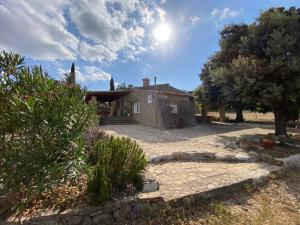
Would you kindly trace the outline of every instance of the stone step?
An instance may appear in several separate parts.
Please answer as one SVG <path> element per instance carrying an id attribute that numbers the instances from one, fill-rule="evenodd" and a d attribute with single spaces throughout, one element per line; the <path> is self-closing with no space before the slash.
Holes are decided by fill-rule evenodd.
<path id="1" fill-rule="evenodd" d="M 136 124 L 137 122 L 131 117 L 119 117 L 114 116 L 110 117 L 102 117 L 100 120 L 100 125 L 110 125 L 127 124 Z"/>

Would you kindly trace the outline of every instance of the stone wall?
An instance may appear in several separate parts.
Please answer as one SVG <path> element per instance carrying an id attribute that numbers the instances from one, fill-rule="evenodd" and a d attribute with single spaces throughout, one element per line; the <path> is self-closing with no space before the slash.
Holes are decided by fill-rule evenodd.
<path id="1" fill-rule="evenodd" d="M 158 99 L 158 106 L 157 127 L 161 129 L 170 129 L 187 127 L 194 126 L 196 125 L 195 114 L 195 105 L 194 101 L 187 96 L 174 95 L 170 94 L 159 94 Z M 177 113 L 172 113 L 171 111 L 170 104 L 177 105 Z"/>
<path id="2" fill-rule="evenodd" d="M 128 110 L 130 109 L 131 115 L 133 115 L 133 117 L 138 123 L 143 125 L 152 127 L 156 128 L 156 108 L 157 92 L 152 90 L 132 90 L 131 93 L 123 97 L 123 102 L 124 108 Z M 133 111 L 134 103 L 136 102 L 140 102 L 140 113 L 134 113 Z M 148 103 L 148 96 L 152 96 L 152 103 Z"/>
<path id="3" fill-rule="evenodd" d="M 171 94 L 163 94 L 153 90 L 132 90 L 129 94 L 125 96 L 118 100 L 118 115 L 120 115 L 121 111 L 129 113 L 138 123 L 143 125 L 161 129 L 172 129 L 177 128 L 188 127 L 196 125 L 195 114 L 195 104 L 193 100 L 188 96 L 177 95 Z M 140 113 L 134 113 L 133 110 L 134 102 L 140 102 Z M 177 113 L 173 114 L 171 111 L 170 104 L 177 105 Z M 152 103 L 148 103 L 148 96 L 152 96 Z"/>
<path id="4" fill-rule="evenodd" d="M 90 225 L 123 224 L 128 224 L 151 215 L 153 213 L 165 205 L 163 198 L 159 196 L 156 191 L 153 193 L 145 194 L 136 198 L 132 198 L 127 200 L 123 200 L 119 202 L 108 202 L 100 206 L 95 207 L 89 206 L 67 210 L 63 212 L 58 214 L 48 215 L 41 216 L 28 219 L 22 221 L 22 224 L 27 225 Z M 7 225 L 15 225 L 20 223 L 14 222 L 0 222 L 0 224 Z"/>

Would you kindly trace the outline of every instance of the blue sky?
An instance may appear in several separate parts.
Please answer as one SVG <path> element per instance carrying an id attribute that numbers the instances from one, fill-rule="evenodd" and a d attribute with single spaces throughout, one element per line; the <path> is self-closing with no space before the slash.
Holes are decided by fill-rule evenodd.
<path id="1" fill-rule="evenodd" d="M 90 90 L 109 90 L 109 78 L 113 76 L 116 84 L 125 82 L 126 84 L 141 85 L 142 78 L 149 77 L 152 82 L 155 75 L 159 83 L 169 83 L 178 88 L 186 90 L 192 90 L 200 84 L 198 74 L 203 64 L 211 54 L 218 50 L 218 33 L 226 23 L 252 23 L 261 11 L 270 7 L 285 6 L 283 7 L 300 6 L 300 0 L 222 0 L 184 0 L 147 0 L 143 1 L 135 0 L 54 0 L 50 1 L 32 0 L 0 0 L 0 22 L 1 26 L 0 43 L 0 49 L 11 50 L 23 54 L 30 65 L 40 64 L 55 78 L 62 79 L 64 73 L 68 71 L 72 62 L 75 62 L 77 82 L 85 86 Z M 154 30 L 162 24 L 168 25 L 170 32 L 169 39 L 161 42 L 154 34 Z"/>

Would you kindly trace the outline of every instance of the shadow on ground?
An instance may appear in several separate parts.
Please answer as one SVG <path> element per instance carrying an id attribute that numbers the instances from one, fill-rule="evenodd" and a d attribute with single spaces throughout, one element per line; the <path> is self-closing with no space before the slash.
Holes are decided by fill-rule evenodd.
<path id="1" fill-rule="evenodd" d="M 252 133 L 251 129 L 256 128 L 266 130 L 266 132 L 271 131 L 272 127 L 267 125 L 259 125 L 255 126 L 252 124 L 248 124 L 244 123 L 240 124 L 232 123 L 218 123 L 215 122 L 211 123 L 206 123 L 200 124 L 194 127 L 185 128 L 179 129 L 165 130 L 161 130 L 149 127 L 138 125 L 117 125 L 103 126 L 99 128 L 105 131 L 110 134 L 121 136 L 125 136 L 148 143 L 159 143 L 178 142 L 187 141 L 191 139 L 200 138 L 200 139 L 208 136 L 219 135 L 228 133 L 233 132 L 237 132 L 247 130 Z"/>

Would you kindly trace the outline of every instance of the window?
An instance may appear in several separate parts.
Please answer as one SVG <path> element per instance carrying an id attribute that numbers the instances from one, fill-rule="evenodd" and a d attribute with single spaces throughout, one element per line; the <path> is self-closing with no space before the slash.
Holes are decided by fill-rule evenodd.
<path id="1" fill-rule="evenodd" d="M 171 111 L 171 113 L 176 114 L 177 114 L 177 105 L 173 104 L 170 105 Z"/>
<path id="2" fill-rule="evenodd" d="M 153 96 L 152 95 L 148 95 L 148 104 L 151 104 L 153 100 Z"/>
<path id="3" fill-rule="evenodd" d="M 140 102 L 135 102 L 134 105 L 134 113 L 140 113 Z"/>

